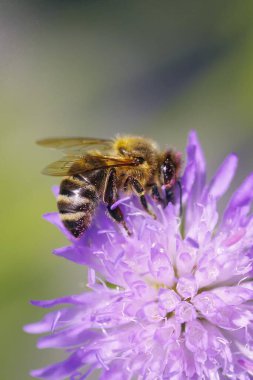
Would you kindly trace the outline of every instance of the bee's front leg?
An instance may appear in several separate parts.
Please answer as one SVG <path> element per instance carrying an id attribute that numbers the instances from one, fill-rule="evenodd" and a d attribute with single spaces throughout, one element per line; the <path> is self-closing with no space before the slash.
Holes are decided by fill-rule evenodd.
<path id="1" fill-rule="evenodd" d="M 156 215 L 149 209 L 147 201 L 145 197 L 145 194 L 144 189 L 141 184 L 136 178 L 132 177 L 128 177 L 127 182 L 128 183 L 130 184 L 134 192 L 139 198 L 142 205 L 145 211 L 151 215 L 154 219 L 156 219 Z"/>
<path id="2" fill-rule="evenodd" d="M 166 202 L 161 196 L 158 188 L 157 184 L 153 184 L 152 187 L 151 192 L 151 196 L 154 201 L 161 204 L 164 208 L 165 207 L 167 203 Z"/>
<path id="3" fill-rule="evenodd" d="M 178 180 L 174 186 L 172 188 L 166 189 L 166 206 L 169 203 L 175 204 L 175 186 L 177 185 L 179 189 L 179 199 L 180 211 L 180 215 L 181 217 L 183 213 L 182 196 L 182 186 L 180 180 Z"/>
<path id="4" fill-rule="evenodd" d="M 166 207 L 168 204 L 169 203 L 175 204 L 175 199 L 174 188 L 170 188 L 165 190 L 166 200 Z"/>
<path id="5" fill-rule="evenodd" d="M 107 209 L 109 214 L 116 222 L 121 224 L 124 228 L 130 237 L 131 233 L 128 228 L 124 219 L 124 216 L 119 206 L 118 206 L 113 209 L 110 207 L 117 201 L 118 197 L 116 183 L 116 172 L 114 168 L 109 171 L 107 178 L 103 196 L 103 200 L 107 205 Z"/>
<path id="6" fill-rule="evenodd" d="M 166 195 L 166 206 L 170 203 L 172 203 L 174 206 L 176 202 L 175 197 L 175 184 L 174 187 L 170 188 L 171 189 L 166 189 L 165 193 Z M 177 184 L 179 188 L 179 216 L 182 217 L 183 213 L 182 195 L 182 188 L 180 180 L 179 182 L 178 180 L 176 184 Z"/>

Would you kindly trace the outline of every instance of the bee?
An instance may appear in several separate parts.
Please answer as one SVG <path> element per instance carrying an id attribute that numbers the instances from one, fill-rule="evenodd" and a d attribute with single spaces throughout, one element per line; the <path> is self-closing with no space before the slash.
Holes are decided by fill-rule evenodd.
<path id="1" fill-rule="evenodd" d="M 141 204 L 145 211 L 155 218 L 155 215 L 149 207 L 146 197 L 147 193 L 157 202 L 165 206 L 170 202 L 174 203 L 175 184 L 178 184 L 180 189 L 180 207 L 182 194 L 179 175 L 182 164 L 181 153 L 171 150 L 160 151 L 154 141 L 146 138 L 135 136 L 124 136 L 113 139 L 79 138 L 51 138 L 38 141 L 39 145 L 46 147 L 60 149 L 65 153 L 64 157 L 46 167 L 42 173 L 53 176 L 63 176 L 60 187 L 57 204 L 61 219 L 67 230 L 76 238 L 80 238 L 91 224 L 100 201 L 106 205 L 109 216 L 118 223 L 123 226 L 129 235 L 131 234 L 126 224 L 121 208 L 117 206 L 111 207 L 119 198 L 120 193 L 135 194 L 140 200 Z"/>

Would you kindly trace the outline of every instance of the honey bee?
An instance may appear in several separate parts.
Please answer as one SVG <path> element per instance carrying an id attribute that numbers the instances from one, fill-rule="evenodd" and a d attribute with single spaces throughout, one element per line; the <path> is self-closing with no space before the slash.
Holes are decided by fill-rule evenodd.
<path id="1" fill-rule="evenodd" d="M 180 206 L 181 200 L 180 170 L 182 165 L 181 153 L 172 150 L 160 151 L 155 142 L 146 138 L 135 136 L 123 136 L 112 139 L 80 138 L 51 138 L 38 141 L 39 145 L 50 148 L 61 149 L 65 155 L 62 159 L 52 163 L 43 170 L 44 174 L 55 176 L 63 176 L 57 201 L 58 208 L 62 222 L 68 231 L 76 238 L 80 238 L 90 225 L 100 202 L 103 202 L 106 206 L 110 217 L 123 226 L 129 235 L 131 234 L 125 222 L 123 214 L 119 206 L 111 207 L 119 199 L 120 191 L 129 194 L 133 193 L 139 197 L 141 204 L 145 211 L 155 218 L 155 216 L 149 206 L 145 194 L 150 194 L 153 199 L 165 207 L 168 202 L 174 202 L 174 193 L 175 185 L 179 184 L 180 194 Z"/>

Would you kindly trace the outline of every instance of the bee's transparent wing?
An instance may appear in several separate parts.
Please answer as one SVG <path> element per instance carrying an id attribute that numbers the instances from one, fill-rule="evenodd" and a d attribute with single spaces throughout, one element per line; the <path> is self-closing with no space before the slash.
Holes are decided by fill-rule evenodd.
<path id="1" fill-rule="evenodd" d="M 105 169 L 109 168 L 118 167 L 136 166 L 139 164 L 136 160 L 128 158 L 102 155 L 99 154 L 97 155 L 88 154 L 84 156 L 70 156 L 70 155 L 63 157 L 63 158 L 48 165 L 41 173 L 52 176 L 70 176 L 84 173 L 89 172 L 100 169 Z"/>
<path id="2" fill-rule="evenodd" d="M 109 152 L 112 148 L 113 144 L 113 140 L 105 139 L 90 138 L 78 137 L 71 137 L 69 138 L 50 138 L 44 139 L 37 141 L 37 144 L 44 147 L 57 149 L 61 150 L 67 154 L 83 154 L 88 151 L 93 150 L 97 150 L 103 152 Z"/>

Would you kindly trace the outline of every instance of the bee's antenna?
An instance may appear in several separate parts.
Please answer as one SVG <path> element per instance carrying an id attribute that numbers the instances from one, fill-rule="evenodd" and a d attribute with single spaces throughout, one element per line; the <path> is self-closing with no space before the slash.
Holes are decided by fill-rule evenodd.
<path id="1" fill-rule="evenodd" d="M 180 216 L 181 218 L 183 213 L 182 198 L 182 185 L 180 180 L 177 180 L 177 184 L 179 188 L 179 192 L 180 206 Z"/>

